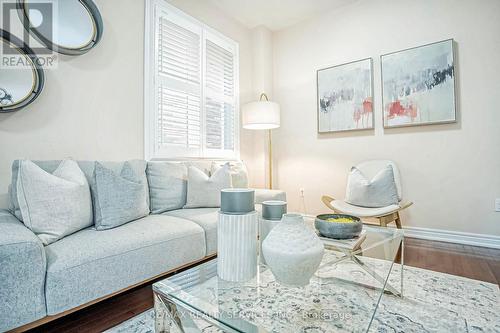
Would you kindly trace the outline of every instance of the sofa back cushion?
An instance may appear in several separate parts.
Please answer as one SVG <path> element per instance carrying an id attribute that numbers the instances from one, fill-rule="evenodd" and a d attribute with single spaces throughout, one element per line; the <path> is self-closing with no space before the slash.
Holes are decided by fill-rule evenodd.
<path id="1" fill-rule="evenodd" d="M 44 245 L 50 244 L 68 235 L 92 225 L 92 206 L 89 185 L 86 178 L 75 161 L 69 160 L 62 161 L 53 173 L 46 172 L 29 160 L 24 160 L 19 163 L 18 179 L 16 185 L 17 197 L 24 224 L 38 236 Z"/>
<path id="2" fill-rule="evenodd" d="M 19 169 L 20 160 L 14 160 L 12 167 L 12 177 L 11 186 L 9 186 L 10 205 L 10 211 L 21 221 L 23 221 L 22 215 L 19 208 L 19 203 L 17 199 L 17 188 L 12 184 L 17 184 L 18 173 Z M 144 187 L 147 194 L 148 192 L 148 184 L 145 171 L 146 167 L 146 162 L 143 160 L 129 160 L 128 163 L 141 180 L 141 183 Z M 77 161 L 80 168 L 86 177 L 89 184 L 92 184 L 94 175 L 95 161 Z M 52 174 L 57 168 L 61 162 L 61 160 L 45 160 L 43 161 L 32 161 L 38 166 L 45 171 Z M 99 161 L 103 166 L 117 173 L 120 173 L 124 165 L 125 161 L 116 162 L 112 161 Z M 147 203 L 149 206 L 149 196 L 146 196 Z"/>
<path id="3" fill-rule="evenodd" d="M 148 162 L 146 172 L 149 187 L 150 203 L 150 209 L 153 214 L 159 214 L 164 212 L 183 208 L 186 203 L 187 189 L 187 167 L 185 163 L 179 162 Z"/>

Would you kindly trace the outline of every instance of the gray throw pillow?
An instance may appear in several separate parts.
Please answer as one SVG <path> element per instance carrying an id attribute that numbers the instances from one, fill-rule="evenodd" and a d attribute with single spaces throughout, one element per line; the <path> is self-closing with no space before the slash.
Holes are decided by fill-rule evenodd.
<path id="1" fill-rule="evenodd" d="M 355 167 L 352 168 L 348 179 L 345 201 L 353 205 L 372 208 L 385 207 L 394 204 L 398 204 L 398 194 L 394 176 L 394 172 L 391 165 L 388 165 L 377 173 L 371 180 L 367 179 L 361 171 Z"/>
<path id="2" fill-rule="evenodd" d="M 44 245 L 48 245 L 64 237 L 89 226 L 93 225 L 91 196 L 87 179 L 75 161 L 69 160 L 62 161 L 52 174 L 45 171 L 31 161 L 22 159 L 19 163 L 17 179 L 16 188 L 16 194 L 24 224 L 38 236 Z"/>
<path id="3" fill-rule="evenodd" d="M 172 210 L 181 209 L 186 204 L 187 188 L 187 167 L 184 163 L 174 162 L 148 162 L 146 172 L 149 186 L 150 202 L 150 206 L 152 214 L 158 214 Z"/>
<path id="4" fill-rule="evenodd" d="M 135 172 L 129 162 L 124 162 L 120 175 L 105 167 L 100 162 L 95 162 L 94 174 L 94 178 L 91 185 L 94 204 L 94 219 L 96 230 L 104 230 L 116 227 L 145 216 L 149 214 L 149 209 L 147 201 L 147 189 L 141 181 L 143 177 Z"/>
<path id="5" fill-rule="evenodd" d="M 192 166 L 188 167 L 187 203 L 183 208 L 219 207 L 220 207 L 220 190 L 231 187 L 231 176 L 228 164 L 225 165 L 219 169 L 210 177 L 205 173 L 197 168 Z"/>

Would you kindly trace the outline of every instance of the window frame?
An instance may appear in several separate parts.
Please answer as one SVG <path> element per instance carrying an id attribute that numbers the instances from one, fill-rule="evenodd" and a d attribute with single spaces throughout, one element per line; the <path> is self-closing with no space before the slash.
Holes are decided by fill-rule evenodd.
<path id="1" fill-rule="evenodd" d="M 240 133 L 239 82 L 239 44 L 235 41 L 216 30 L 187 14 L 164 0 L 145 0 L 144 54 L 144 159 L 149 160 L 196 160 L 205 159 L 236 160 L 240 158 Z M 157 138 L 157 97 L 156 90 L 158 86 L 156 82 L 157 72 L 157 31 L 157 13 L 158 7 L 183 21 L 187 21 L 201 31 L 200 70 L 201 79 L 200 84 L 200 120 L 202 124 L 200 153 L 196 155 L 188 154 L 188 150 L 169 148 L 177 152 L 170 154 L 158 154 L 155 146 Z M 206 75 L 206 41 L 215 39 L 231 47 L 234 51 L 234 150 L 210 149 L 206 147 L 205 105 Z M 225 45 L 216 44 L 221 47 L 226 48 Z"/>

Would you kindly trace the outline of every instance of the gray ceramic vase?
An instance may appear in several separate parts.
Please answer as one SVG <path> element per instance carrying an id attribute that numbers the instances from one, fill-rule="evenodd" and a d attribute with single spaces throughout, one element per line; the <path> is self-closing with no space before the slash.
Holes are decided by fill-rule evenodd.
<path id="1" fill-rule="evenodd" d="M 262 218 L 268 220 L 281 220 L 283 215 L 287 213 L 287 204 L 285 201 L 275 200 L 270 200 L 262 202 Z"/>
<path id="2" fill-rule="evenodd" d="M 251 189 L 237 188 L 230 188 L 226 189 L 221 189 L 221 211 L 225 214 L 234 214 L 232 215 L 246 214 L 254 211 L 255 209 L 254 199 L 255 195 L 255 190 Z"/>

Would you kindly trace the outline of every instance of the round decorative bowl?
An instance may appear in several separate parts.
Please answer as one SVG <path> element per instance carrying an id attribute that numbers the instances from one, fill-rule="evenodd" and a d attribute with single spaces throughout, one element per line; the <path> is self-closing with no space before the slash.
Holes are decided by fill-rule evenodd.
<path id="1" fill-rule="evenodd" d="M 358 237 L 362 230 L 362 224 L 361 220 L 357 217 L 349 215 L 341 214 L 321 214 L 316 217 L 315 222 L 315 227 L 322 236 L 335 239 L 348 239 Z"/>

